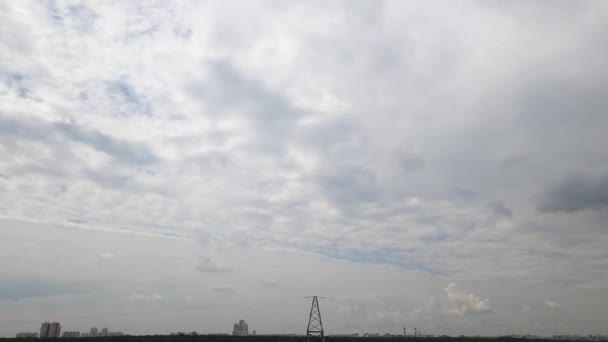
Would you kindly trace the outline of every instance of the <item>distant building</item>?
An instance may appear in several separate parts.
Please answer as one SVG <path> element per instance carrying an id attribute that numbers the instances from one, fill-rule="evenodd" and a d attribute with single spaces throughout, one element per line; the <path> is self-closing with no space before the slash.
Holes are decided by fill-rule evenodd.
<path id="1" fill-rule="evenodd" d="M 60 337 L 61 330 L 61 326 L 60 323 L 56 322 L 54 322 L 49 325 L 48 334 L 47 338 L 48 337 L 51 338 L 56 338 Z"/>
<path id="2" fill-rule="evenodd" d="M 16 334 L 17 339 L 18 338 L 36 338 L 38 337 L 38 333 L 34 332 L 20 332 Z"/>
<path id="3" fill-rule="evenodd" d="M 79 335 L 81 335 L 79 331 L 66 331 L 62 333 L 62 337 L 67 338 L 76 338 L 81 336 Z"/>
<path id="4" fill-rule="evenodd" d="M 92 327 L 89 332 L 84 332 L 80 334 L 80 337 L 90 337 L 111 336 L 124 336 L 124 333 L 120 332 L 112 332 L 107 328 L 102 328 L 100 333 L 99 331 L 96 327 Z"/>
<path id="5" fill-rule="evenodd" d="M 247 336 L 248 334 L 248 325 L 244 320 L 240 320 L 239 322 L 234 324 L 233 328 L 233 332 L 232 335 L 237 336 Z"/>
<path id="6" fill-rule="evenodd" d="M 44 338 L 48 337 L 50 324 L 49 322 L 45 322 L 41 324 L 40 333 L 40 338 Z"/>

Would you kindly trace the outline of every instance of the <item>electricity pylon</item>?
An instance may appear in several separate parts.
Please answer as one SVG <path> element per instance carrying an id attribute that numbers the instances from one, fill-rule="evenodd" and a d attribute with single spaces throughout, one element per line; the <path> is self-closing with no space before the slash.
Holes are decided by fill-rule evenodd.
<path id="1" fill-rule="evenodd" d="M 315 341 L 319 341 L 324 342 L 324 334 L 323 327 L 320 310 L 319 308 L 317 296 L 312 296 L 312 303 L 307 330 L 307 342 Z"/>

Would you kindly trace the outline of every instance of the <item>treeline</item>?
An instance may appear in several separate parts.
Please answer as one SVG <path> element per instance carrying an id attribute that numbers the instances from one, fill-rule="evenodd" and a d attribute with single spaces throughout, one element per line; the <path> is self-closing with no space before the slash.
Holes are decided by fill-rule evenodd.
<path id="1" fill-rule="evenodd" d="M 78 340 L 73 342 L 306 342 L 306 336 L 274 336 L 270 335 L 242 336 L 219 335 L 151 335 L 149 336 L 121 336 L 103 337 L 71 338 L 59 338 L 64 342 L 69 342 L 69 340 Z M 331 342 L 412 342 L 416 341 L 421 342 L 512 342 L 524 341 L 526 342 L 545 341 L 551 341 L 547 340 L 518 339 L 509 337 L 493 338 L 453 337 L 441 336 L 443 337 L 405 337 L 401 336 L 383 337 L 337 337 L 327 336 L 324 341 Z M 4 342 L 40 342 L 40 338 L 9 338 L 1 340 Z"/>

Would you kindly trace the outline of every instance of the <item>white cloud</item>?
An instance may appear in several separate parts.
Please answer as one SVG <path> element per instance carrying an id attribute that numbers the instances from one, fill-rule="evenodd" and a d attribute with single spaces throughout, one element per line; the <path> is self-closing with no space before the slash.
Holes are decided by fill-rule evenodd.
<path id="1" fill-rule="evenodd" d="M 102 259 L 113 259 L 115 257 L 114 253 L 110 252 L 102 252 L 104 253 L 100 253 L 99 256 Z"/>
<path id="2" fill-rule="evenodd" d="M 153 294 L 148 295 L 140 293 L 133 293 L 129 298 L 130 300 L 135 301 L 157 301 L 162 299 L 164 298 L 160 295 L 155 293 Z"/>
<path id="3" fill-rule="evenodd" d="M 444 289 L 446 293 L 448 302 L 448 311 L 450 314 L 461 315 L 470 315 L 490 313 L 494 311 L 491 309 L 489 299 L 483 299 L 480 297 L 471 293 L 463 292 L 457 289 L 455 283 L 451 283 Z"/>
<path id="4" fill-rule="evenodd" d="M 213 288 L 213 291 L 220 294 L 229 296 L 236 295 L 237 293 L 235 289 L 228 287 L 220 287 L 218 288 Z"/>
<path id="5" fill-rule="evenodd" d="M 562 306 L 558 303 L 553 301 L 547 300 L 545 303 L 545 305 L 547 308 L 556 310 L 560 308 Z"/>

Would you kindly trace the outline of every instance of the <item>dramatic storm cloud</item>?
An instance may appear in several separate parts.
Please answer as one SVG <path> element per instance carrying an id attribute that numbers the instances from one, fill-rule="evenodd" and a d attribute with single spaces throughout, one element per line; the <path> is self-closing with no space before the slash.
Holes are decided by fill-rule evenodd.
<path id="1" fill-rule="evenodd" d="M 358 1 L 304 2 L 288 1 L 224 2 L 4 1 L 0 7 L 0 337 L 38 329 L 40 321 L 60 321 L 67 331 L 103 326 L 133 334 L 169 333 L 174 331 L 231 332 L 233 322 L 244 318 L 259 333 L 302 333 L 307 321 L 308 295 L 324 295 L 321 306 L 327 333 L 401 332 L 404 322 L 430 334 L 607 334 L 608 280 L 608 96 L 608 2 L 599 1 L 480 2 L 476 1 Z"/>

